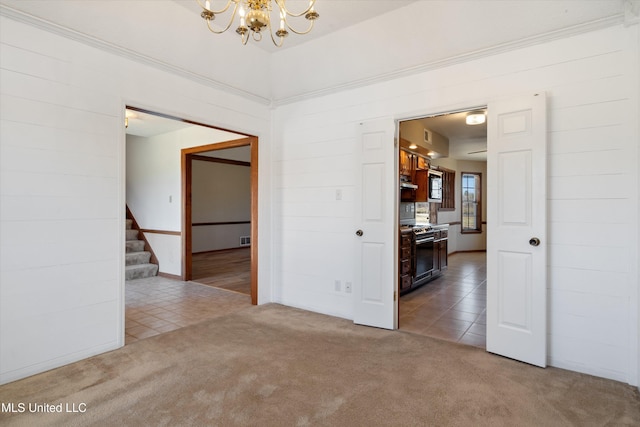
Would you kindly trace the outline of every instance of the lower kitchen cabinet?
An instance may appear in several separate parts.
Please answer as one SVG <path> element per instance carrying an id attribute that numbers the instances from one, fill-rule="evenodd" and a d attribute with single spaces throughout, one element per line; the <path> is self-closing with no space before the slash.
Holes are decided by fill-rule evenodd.
<path id="1" fill-rule="evenodd" d="M 434 271 L 442 272 L 447 269 L 448 261 L 448 229 L 444 229 L 437 232 L 436 231 L 436 235 L 434 249 Z"/>
<path id="2" fill-rule="evenodd" d="M 399 281 L 400 292 L 408 291 L 411 287 L 413 282 L 413 234 L 411 229 L 401 230 L 400 237 L 400 241 L 399 274 L 400 274 Z"/>
<path id="3" fill-rule="evenodd" d="M 400 294 L 404 294 L 426 284 L 440 275 L 447 269 L 448 263 L 448 229 L 446 228 L 431 231 L 427 234 L 434 236 L 425 240 L 431 243 L 424 243 L 414 238 L 413 231 L 409 228 L 401 228 L 399 251 L 399 290 Z M 429 258 L 419 259 L 422 256 L 425 256 Z M 418 251 L 417 247 L 418 242 L 420 245 Z"/>
<path id="4" fill-rule="evenodd" d="M 440 244 L 439 253 L 440 251 L 439 262 L 440 271 L 442 272 L 447 269 L 448 263 L 448 240 L 444 239 L 446 240 L 441 240 Z"/>

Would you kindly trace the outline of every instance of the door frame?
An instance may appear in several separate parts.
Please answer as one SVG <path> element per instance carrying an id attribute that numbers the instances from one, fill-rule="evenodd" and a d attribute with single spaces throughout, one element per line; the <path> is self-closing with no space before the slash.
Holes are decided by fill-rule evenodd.
<path id="1" fill-rule="evenodd" d="M 478 101 L 463 102 L 447 107 L 440 108 L 436 106 L 431 109 L 432 113 L 417 113 L 396 115 L 394 119 L 396 123 L 398 142 L 395 147 L 396 165 L 396 169 L 399 169 L 399 156 L 400 148 L 399 137 L 400 124 L 401 122 L 433 117 L 441 115 L 487 109 L 488 107 L 488 100 L 478 102 Z M 398 296 L 396 304 L 396 320 L 397 330 L 401 327 L 399 319 L 400 315 L 399 303 L 401 298 Z M 399 249 L 394 250 L 394 262 L 397 267 L 399 261 Z M 399 170 L 397 170 L 394 178 L 396 182 L 396 187 L 400 186 Z M 398 225 L 396 225 L 396 235 L 395 240 L 397 246 L 399 238 L 399 234 Z M 396 289 L 397 295 L 399 295 L 399 282 L 396 276 Z M 396 209 L 399 209 L 399 196 L 396 199 Z M 484 194 L 482 198 L 486 201 L 488 194 Z M 487 216 L 486 220 L 488 223 L 489 219 Z"/>
<path id="2" fill-rule="evenodd" d="M 250 234 L 251 244 L 251 305 L 257 305 L 258 301 L 258 188 L 258 137 L 247 133 L 207 124 L 160 112 L 156 109 L 142 108 L 134 106 L 135 102 L 124 102 L 122 110 L 124 114 L 122 122 L 124 128 L 125 122 L 126 110 L 135 111 L 197 126 L 233 133 L 242 138 L 198 147 L 193 147 L 181 150 L 181 194 L 182 218 L 181 222 L 182 230 L 181 234 L 182 238 L 181 275 L 182 280 L 186 281 L 191 279 L 191 260 L 192 236 L 191 227 L 186 227 L 187 222 L 186 215 L 187 211 L 186 205 L 187 193 L 191 202 L 191 181 L 189 185 L 189 193 L 185 192 L 186 186 L 186 155 L 204 151 L 212 151 L 217 149 L 232 148 L 250 145 L 251 181 L 251 230 Z M 126 152 L 126 129 L 124 129 L 123 151 Z M 122 206 L 126 206 L 126 191 L 123 190 Z M 124 320 L 124 291 L 123 289 L 122 305 L 123 309 L 122 317 Z M 189 204 L 189 223 L 191 223 L 191 205 Z M 123 157 L 123 170 L 126 170 L 126 161 Z M 191 162 L 187 162 L 189 169 L 191 169 Z M 124 251 L 121 265 L 124 265 Z M 191 180 L 191 172 L 189 171 L 189 180 Z M 125 177 L 122 182 L 127 182 Z M 187 247 L 189 251 L 187 256 Z"/>
<path id="3" fill-rule="evenodd" d="M 192 243 L 193 239 L 192 226 L 192 169 L 193 155 L 204 152 L 249 146 L 251 151 L 250 172 L 251 188 L 250 192 L 251 202 L 251 230 L 250 234 L 251 244 L 250 248 L 251 278 L 251 305 L 257 305 L 258 285 L 258 167 L 258 138 L 254 136 L 248 136 L 244 138 L 206 145 L 182 149 L 181 153 L 182 213 L 182 228 L 183 232 L 182 247 L 182 280 L 187 281 L 192 280 Z"/>

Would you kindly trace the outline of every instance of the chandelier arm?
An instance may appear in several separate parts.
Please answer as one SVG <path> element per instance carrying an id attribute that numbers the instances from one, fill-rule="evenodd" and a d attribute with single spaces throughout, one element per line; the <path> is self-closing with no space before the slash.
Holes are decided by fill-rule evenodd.
<path id="1" fill-rule="evenodd" d="M 232 3 L 236 3 L 236 8 L 239 1 L 240 0 L 229 0 L 227 1 L 227 5 L 222 9 L 218 11 L 215 11 L 206 7 L 206 5 L 200 0 L 196 0 L 199 5 L 203 10 L 207 10 L 211 12 L 215 15 L 226 12 L 229 8 Z"/>
<path id="2" fill-rule="evenodd" d="M 304 31 L 298 31 L 291 26 L 285 16 L 284 20 L 287 27 L 290 30 L 294 33 L 300 35 L 304 35 L 309 33 L 312 29 L 314 25 L 315 21 L 316 20 L 311 20 L 310 23 L 310 25 L 308 29 Z"/>
<path id="3" fill-rule="evenodd" d="M 270 36 L 273 43 L 276 47 L 280 47 L 282 46 L 284 41 L 284 37 L 280 37 L 280 39 L 279 44 L 276 40 L 273 33 L 270 20 L 269 19 L 268 27 Z"/>
<path id="4" fill-rule="evenodd" d="M 227 31 L 231 26 L 234 21 L 238 6 L 238 2 L 234 0 L 233 0 L 236 4 L 236 5 L 233 10 L 232 14 L 229 21 L 227 25 L 224 29 L 220 30 L 216 30 L 210 26 L 211 20 L 206 20 L 208 29 L 213 33 L 217 34 L 221 34 Z"/>
<path id="5" fill-rule="evenodd" d="M 316 0 L 311 0 L 310 4 L 309 5 L 306 9 L 299 13 L 293 13 L 286 8 L 284 0 L 274 0 L 277 5 L 283 13 L 284 11 L 285 15 L 287 15 L 293 17 L 299 17 L 303 16 L 309 12 L 314 7 L 315 3 Z M 301 33 L 296 33 L 299 34 Z"/>

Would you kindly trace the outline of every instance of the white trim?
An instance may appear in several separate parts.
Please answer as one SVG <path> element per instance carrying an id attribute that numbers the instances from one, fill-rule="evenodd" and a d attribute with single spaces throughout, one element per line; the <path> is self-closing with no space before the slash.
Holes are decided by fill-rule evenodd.
<path id="1" fill-rule="evenodd" d="M 636 11 L 634 7 L 638 0 L 627 0 L 625 12 L 607 17 L 534 36 L 459 55 L 366 78 L 360 79 L 319 90 L 312 91 L 279 99 L 274 99 L 254 94 L 250 92 L 142 54 L 34 16 L 5 5 L 0 5 L 0 16 L 4 16 L 97 48 L 180 76 L 213 88 L 219 89 L 257 102 L 264 105 L 279 106 L 340 92 L 377 83 L 470 61 L 546 42 L 577 35 L 624 23 L 628 25 L 638 22 L 638 17 L 631 12 Z"/>
<path id="2" fill-rule="evenodd" d="M 114 44 L 43 19 L 18 10 L 5 5 L 0 4 L 0 15 L 64 37 L 99 49 L 146 65 L 150 65 L 156 68 L 210 87 L 217 89 L 252 100 L 264 105 L 271 105 L 271 99 L 251 93 L 247 91 L 168 63 Z"/>
<path id="3" fill-rule="evenodd" d="M 628 26 L 640 23 L 640 0 L 626 0 L 624 4 L 624 20 L 625 26 Z"/>
<path id="4" fill-rule="evenodd" d="M 510 42 L 504 43 L 488 48 L 443 59 L 374 76 L 319 90 L 280 99 L 273 99 L 273 105 L 278 106 L 344 91 L 369 85 L 446 67 L 520 49 L 526 47 L 556 40 L 618 25 L 624 22 L 624 15 L 620 14 L 585 23 Z"/>

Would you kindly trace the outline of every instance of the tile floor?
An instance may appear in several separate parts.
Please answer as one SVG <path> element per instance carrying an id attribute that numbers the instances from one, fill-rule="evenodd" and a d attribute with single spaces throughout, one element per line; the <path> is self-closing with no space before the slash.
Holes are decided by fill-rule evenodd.
<path id="1" fill-rule="evenodd" d="M 195 283 L 178 281 L 158 276 L 150 278 L 125 281 L 125 345 L 136 341 L 233 312 L 251 306 L 250 296 Z"/>
<path id="2" fill-rule="evenodd" d="M 449 267 L 443 276 L 400 298 L 399 329 L 485 348 L 486 310 L 486 256 L 484 252 L 454 254 L 449 257 Z M 126 344 L 246 308 L 251 305 L 249 296 L 192 282 L 183 282 L 161 277 L 127 281 L 125 285 L 125 340 Z"/>
<path id="3" fill-rule="evenodd" d="M 486 344 L 486 252 L 469 252 L 450 255 L 448 269 L 442 276 L 408 294 L 401 296 L 399 307 L 399 328 L 406 331 L 485 348 Z"/>

